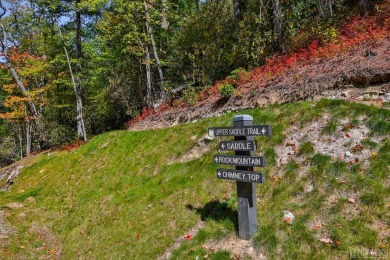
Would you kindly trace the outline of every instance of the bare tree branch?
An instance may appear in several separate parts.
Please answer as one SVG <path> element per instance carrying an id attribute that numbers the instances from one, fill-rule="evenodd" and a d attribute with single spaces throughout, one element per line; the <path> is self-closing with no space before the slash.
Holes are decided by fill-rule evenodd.
<path id="1" fill-rule="evenodd" d="M 0 14 L 0 19 L 2 19 L 4 15 L 5 15 L 7 10 L 3 5 L 2 0 L 0 0 L 0 8 L 2 11 Z"/>

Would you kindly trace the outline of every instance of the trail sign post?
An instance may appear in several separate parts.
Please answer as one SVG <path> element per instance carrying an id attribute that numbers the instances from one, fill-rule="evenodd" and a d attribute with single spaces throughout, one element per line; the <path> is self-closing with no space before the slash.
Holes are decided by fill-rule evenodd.
<path id="1" fill-rule="evenodd" d="M 249 115 L 238 115 L 233 118 L 233 127 L 223 127 L 209 128 L 209 136 L 234 136 L 234 141 L 221 141 L 219 148 L 220 151 L 234 150 L 236 155 L 215 155 L 214 162 L 220 164 L 228 164 L 235 165 L 236 170 L 228 169 L 217 169 L 217 178 L 237 181 L 238 211 L 238 236 L 240 239 L 249 240 L 256 231 L 258 224 L 257 220 L 256 197 L 256 183 L 265 183 L 265 177 L 263 173 L 256 172 L 252 171 L 254 167 L 264 167 L 266 164 L 265 157 L 254 157 L 254 151 L 256 148 L 256 143 L 253 139 L 253 136 L 268 136 L 272 135 L 272 127 L 268 125 L 253 126 L 253 117 Z"/>

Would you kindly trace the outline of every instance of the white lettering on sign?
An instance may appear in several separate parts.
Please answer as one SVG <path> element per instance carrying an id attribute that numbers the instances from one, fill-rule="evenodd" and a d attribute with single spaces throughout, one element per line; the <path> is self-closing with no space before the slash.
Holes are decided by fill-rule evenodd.
<path id="1" fill-rule="evenodd" d="M 229 135 L 234 135 L 232 136 L 236 135 L 241 136 L 246 135 L 246 128 L 232 128 L 230 129 L 229 130 Z"/>
<path id="2" fill-rule="evenodd" d="M 254 149 L 252 147 L 252 142 L 240 142 L 236 143 L 227 143 L 227 148 L 230 150 L 250 150 Z"/>
<path id="3" fill-rule="evenodd" d="M 228 129 L 216 129 L 216 135 L 228 135 L 229 131 L 228 133 Z"/>
<path id="4" fill-rule="evenodd" d="M 262 178 L 263 174 L 263 173 L 252 172 L 223 169 L 218 169 L 217 172 L 217 176 L 218 178 L 234 180 L 238 181 L 251 182 L 255 182 L 260 183 L 264 181 Z"/>
<path id="5" fill-rule="evenodd" d="M 264 159 L 263 157 L 259 157 L 233 156 L 228 156 L 216 155 L 214 159 L 215 163 L 223 164 L 240 165 L 257 166 L 261 167 L 265 166 Z"/>
<path id="6" fill-rule="evenodd" d="M 233 127 L 229 127 L 223 128 L 225 127 L 215 128 L 209 128 L 209 135 L 212 136 L 229 136 L 227 135 L 234 136 L 267 136 L 272 134 L 272 130 L 271 126 L 267 125 L 261 125 L 257 126 L 251 126 Z"/>

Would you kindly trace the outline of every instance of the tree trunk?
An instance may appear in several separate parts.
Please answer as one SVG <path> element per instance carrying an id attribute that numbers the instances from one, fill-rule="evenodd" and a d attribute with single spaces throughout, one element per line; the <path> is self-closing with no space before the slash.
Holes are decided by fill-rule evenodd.
<path id="1" fill-rule="evenodd" d="M 327 0 L 328 5 L 330 14 L 332 17 L 333 15 L 332 0 Z"/>
<path id="2" fill-rule="evenodd" d="M 281 12 L 281 8 L 280 1 L 278 0 L 274 0 L 274 7 L 275 25 L 275 32 L 277 39 L 278 50 L 283 51 L 284 48 L 283 43 L 283 33 L 282 29 Z"/>
<path id="3" fill-rule="evenodd" d="M 263 4 L 263 0 L 259 0 L 259 19 L 261 23 L 262 17 L 262 12 Z"/>
<path id="4" fill-rule="evenodd" d="M 145 64 L 146 68 L 147 84 L 147 98 L 146 103 L 147 101 L 147 106 L 150 107 L 152 106 L 152 95 L 151 74 L 150 57 L 150 55 L 148 47 L 146 45 L 145 50 L 146 60 Z"/>
<path id="5" fill-rule="evenodd" d="M 31 134 L 32 130 L 31 128 L 31 124 L 30 120 L 26 120 L 26 154 L 27 156 L 30 155 L 31 151 L 31 147 L 32 139 Z"/>
<path id="6" fill-rule="evenodd" d="M 148 7 L 149 1 L 147 0 L 144 4 L 145 8 L 146 20 L 146 27 L 147 33 L 150 38 L 153 50 L 154 57 L 155 57 L 158 70 L 160 79 L 160 86 L 162 89 L 164 79 L 163 72 L 161 68 L 161 64 L 157 51 L 156 45 L 155 43 L 153 34 L 152 29 L 149 22 L 149 14 Z"/>
<path id="7" fill-rule="evenodd" d="M 167 30 L 169 26 L 169 23 L 166 15 L 168 10 L 167 5 L 167 0 L 162 0 L 162 16 L 161 21 L 162 19 L 161 23 L 162 23 L 161 25 L 163 29 Z"/>
<path id="8" fill-rule="evenodd" d="M 233 0 L 234 15 L 237 21 L 242 21 L 244 13 L 245 5 L 245 0 Z"/>
<path id="9" fill-rule="evenodd" d="M 81 10 L 79 10 L 79 6 L 80 0 L 76 0 L 76 42 L 77 62 L 76 71 L 75 90 L 77 110 L 77 125 L 78 139 L 86 142 L 87 140 L 86 132 L 84 122 L 83 116 L 82 91 L 81 68 L 82 49 L 81 38 Z"/>
<path id="10" fill-rule="evenodd" d="M 201 0 L 195 0 L 196 6 L 196 11 L 199 11 L 199 1 Z"/>
<path id="11" fill-rule="evenodd" d="M 368 16 L 369 8 L 370 4 L 369 0 L 360 0 L 359 4 L 360 6 L 360 13 L 361 17 L 365 17 Z"/>
<path id="12" fill-rule="evenodd" d="M 22 134 L 22 130 L 20 124 L 19 125 L 19 134 L 18 134 L 20 149 L 20 159 L 23 159 L 23 143 Z"/>

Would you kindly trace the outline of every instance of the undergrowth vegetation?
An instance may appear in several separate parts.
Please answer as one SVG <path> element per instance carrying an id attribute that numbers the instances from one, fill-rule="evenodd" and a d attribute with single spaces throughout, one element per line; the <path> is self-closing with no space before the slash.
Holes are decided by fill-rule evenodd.
<path id="1" fill-rule="evenodd" d="M 8 215 L 8 220 L 16 229 L 9 245 L 0 247 L 1 256 L 9 259 L 50 257 L 53 252 L 60 252 L 64 259 L 90 258 L 95 259 L 109 258 L 118 259 L 153 259 L 162 254 L 181 236 L 186 238 L 179 248 L 173 251 L 172 259 L 200 259 L 207 255 L 209 259 L 230 259 L 230 252 L 224 249 L 211 251 L 203 246 L 207 243 L 215 243 L 236 235 L 237 223 L 237 203 L 235 182 L 217 179 L 215 173 L 218 165 L 212 163 L 213 155 L 217 153 L 218 138 L 208 143 L 210 150 L 198 159 L 181 162 L 181 158 L 194 148 L 206 133 L 208 127 L 227 126 L 232 124 L 233 113 L 222 116 L 166 129 L 135 132 L 121 131 L 111 132 L 98 136 L 76 149 L 59 151 L 41 155 L 37 162 L 25 168 L 9 192 L 0 193 L 0 206 Z M 257 185 L 258 220 L 259 226 L 253 240 L 254 248 L 270 259 L 348 259 L 351 252 L 362 254 L 375 250 L 388 250 L 390 246 L 389 232 L 390 164 L 390 114 L 388 110 L 340 101 L 321 100 L 317 103 L 307 102 L 271 106 L 267 108 L 242 111 L 254 117 L 254 124 L 269 124 L 273 126 L 273 137 L 257 137 L 258 149 L 255 153 L 267 156 L 267 167 L 260 170 L 266 173 L 266 183 Z M 363 142 L 373 152 L 367 162 L 347 162 L 317 152 L 308 140 L 299 147 L 298 157 L 304 157 L 304 165 L 292 159 L 286 165 L 278 166 L 278 157 L 274 147 L 285 143 L 285 131 L 291 126 L 291 115 L 296 114 L 296 123 L 301 127 L 322 117 L 325 113 L 335 122 L 341 118 L 365 118 L 362 122 L 370 128 L 370 135 L 380 139 L 379 144 L 368 139 Z M 61 243 L 51 243 L 31 227 L 49 230 Z M 193 238 L 185 233 L 202 220 L 206 221 L 204 226 Z M 295 215 L 295 220 L 290 224 L 283 221 L 283 213 L 287 209 Z M 11 207 L 8 203 L 22 203 L 23 207 Z M 332 131 L 323 134 L 331 135 Z"/>

